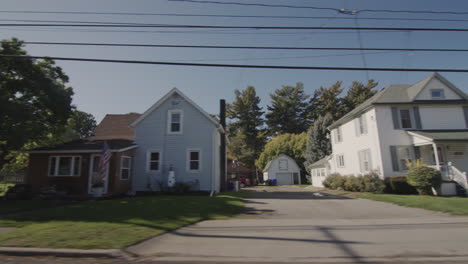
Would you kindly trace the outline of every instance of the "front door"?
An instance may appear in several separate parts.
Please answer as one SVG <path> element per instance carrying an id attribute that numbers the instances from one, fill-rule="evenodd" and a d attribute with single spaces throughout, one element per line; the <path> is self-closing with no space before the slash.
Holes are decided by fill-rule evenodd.
<path id="1" fill-rule="evenodd" d="M 93 188 L 95 192 L 97 188 L 102 188 L 103 192 L 103 194 L 107 193 L 108 189 L 108 179 L 109 167 L 109 163 L 107 163 L 106 168 L 105 176 L 103 178 L 100 174 L 100 168 L 99 170 L 100 165 L 101 155 L 91 155 L 90 168 L 89 178 L 88 183 L 88 192 L 89 194 L 93 194 Z"/>

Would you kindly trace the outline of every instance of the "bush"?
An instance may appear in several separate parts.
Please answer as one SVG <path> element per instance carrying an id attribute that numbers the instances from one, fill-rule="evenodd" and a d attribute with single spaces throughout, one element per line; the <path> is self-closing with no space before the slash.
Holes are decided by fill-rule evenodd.
<path id="1" fill-rule="evenodd" d="M 338 173 L 333 173 L 323 181 L 323 185 L 327 188 L 332 189 L 336 189 L 343 188 L 346 180 L 345 177 Z"/>
<path id="2" fill-rule="evenodd" d="M 190 187 L 191 187 L 189 184 L 181 182 L 177 182 L 177 184 L 176 182 L 174 186 L 173 189 L 174 187 L 174 192 L 179 193 L 186 193 L 190 191 Z"/>
<path id="3" fill-rule="evenodd" d="M 407 174 L 407 181 L 411 186 L 415 187 L 420 195 L 432 195 L 432 187 L 438 188 L 442 182 L 442 178 L 440 173 L 438 170 L 424 166 L 415 166 L 410 169 Z"/>
<path id="4" fill-rule="evenodd" d="M 384 180 L 385 186 L 385 193 L 398 194 L 416 194 L 418 193 L 416 189 L 412 186 L 408 184 L 406 176 L 392 176 L 394 177 L 389 177 Z"/>
<path id="5" fill-rule="evenodd" d="M 379 178 L 377 174 L 373 172 L 362 176 L 352 176 L 354 175 L 347 176 L 343 176 L 337 173 L 332 174 L 322 183 L 326 188 L 357 192 L 365 192 L 382 193 L 385 188 L 384 182 Z"/>

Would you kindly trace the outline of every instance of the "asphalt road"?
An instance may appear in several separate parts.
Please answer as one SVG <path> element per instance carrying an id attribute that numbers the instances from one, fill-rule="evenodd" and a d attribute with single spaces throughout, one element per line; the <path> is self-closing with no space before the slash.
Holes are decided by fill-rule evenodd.
<path id="1" fill-rule="evenodd" d="M 252 198 L 247 199 L 248 209 L 244 215 L 228 220 L 205 221 L 149 240 L 127 249 L 131 252 L 144 256 L 147 260 L 170 261 L 185 261 L 244 262 L 253 263 L 260 262 L 333 263 L 346 261 L 346 263 L 377 263 L 391 260 L 401 264 L 407 261 L 442 261 L 442 263 L 456 263 L 457 259 L 468 263 L 468 218 L 451 216 L 447 214 L 405 207 L 362 199 L 352 199 L 335 196 L 329 196 L 311 192 L 299 187 L 279 187 L 275 188 L 257 189 Z"/>

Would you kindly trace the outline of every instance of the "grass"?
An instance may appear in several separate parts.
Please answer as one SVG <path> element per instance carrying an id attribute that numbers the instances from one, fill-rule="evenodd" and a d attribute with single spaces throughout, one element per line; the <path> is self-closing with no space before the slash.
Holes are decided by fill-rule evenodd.
<path id="1" fill-rule="evenodd" d="M 9 187 L 16 185 L 11 183 L 0 182 L 0 196 L 4 196 Z"/>
<path id="2" fill-rule="evenodd" d="M 13 213 L 23 211 L 27 211 L 39 209 L 55 207 L 61 205 L 67 204 L 67 201 L 49 200 L 0 200 L 0 215 L 9 213 Z"/>
<path id="3" fill-rule="evenodd" d="M 18 229 L 0 236 L 0 246 L 40 247 L 57 248 L 78 248 L 82 249 L 101 248 L 123 248 L 151 237 L 165 233 L 202 220 L 211 219 L 222 219 L 231 217 L 240 212 L 243 207 L 242 194 L 236 195 L 222 195 L 214 197 L 202 196 L 150 196 L 88 202 L 18 215 L 0 219 L 0 226 L 20 227 Z"/>
<path id="4" fill-rule="evenodd" d="M 419 208 L 435 211 L 446 212 L 455 215 L 468 215 L 468 198 L 458 197 L 441 197 L 431 196 L 409 195 L 376 194 L 370 194 L 368 195 L 360 196 L 360 198 L 364 198 L 379 201 L 388 202 L 396 204 L 403 206 Z"/>

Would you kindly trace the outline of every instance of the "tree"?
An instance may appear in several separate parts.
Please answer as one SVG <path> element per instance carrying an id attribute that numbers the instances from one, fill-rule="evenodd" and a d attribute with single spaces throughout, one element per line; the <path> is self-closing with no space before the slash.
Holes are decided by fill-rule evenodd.
<path id="1" fill-rule="evenodd" d="M 306 133 L 294 134 L 286 133 L 275 137 L 265 145 L 265 148 L 256 162 L 257 167 L 263 170 L 269 161 L 277 157 L 282 153 L 287 155 L 294 159 L 299 166 L 304 169 L 303 165 L 304 161 L 304 152 L 306 147 L 307 137 Z"/>
<path id="2" fill-rule="evenodd" d="M 93 115 L 82 111 L 77 110 L 73 110 L 71 117 L 68 121 L 67 127 L 73 131 L 75 132 L 77 138 L 83 138 L 88 137 L 92 135 L 94 130 L 96 127 L 96 121 Z"/>
<path id="3" fill-rule="evenodd" d="M 331 150 L 330 133 L 327 127 L 331 125 L 333 121 L 332 115 L 329 113 L 324 116 L 319 116 L 315 123 L 310 127 L 307 133 L 307 142 L 306 149 L 304 155 L 305 160 L 304 167 L 308 170 L 309 166 L 315 162 L 331 154 Z"/>
<path id="4" fill-rule="evenodd" d="M 248 86 L 244 91 L 235 90 L 235 99 L 232 103 L 227 105 L 227 117 L 233 120 L 229 125 L 230 134 L 232 135 L 231 139 L 231 143 L 228 147 L 228 150 L 230 158 L 237 160 L 247 166 L 251 167 L 255 167 L 255 160 L 257 159 L 261 152 L 265 143 L 265 138 L 262 126 L 264 125 L 263 112 L 260 106 L 260 99 L 256 94 L 255 88 L 252 86 Z"/>
<path id="5" fill-rule="evenodd" d="M 371 90 L 379 84 L 372 79 L 367 82 L 366 86 L 362 83 L 357 81 L 353 81 L 353 82 L 347 93 L 347 95 L 343 98 L 343 102 L 344 112 L 345 113 L 349 112 L 377 93 L 377 91 Z"/>
<path id="6" fill-rule="evenodd" d="M 0 111 L 1 115 L 0 122 L 0 168 L 10 160 L 9 152 L 21 149 L 27 143 L 45 139 L 51 133 L 56 132 L 57 128 L 65 125 L 72 112 L 71 104 L 73 92 L 72 87 L 67 87 L 68 77 L 61 68 L 55 65 L 54 61 L 49 59 L 39 60 L 24 58 L 2 57 L 0 61 Z M 22 49 L 23 43 L 14 38 L 10 40 L 1 42 L 0 55 L 27 55 L 26 51 Z"/>
<path id="7" fill-rule="evenodd" d="M 280 89 L 276 89 L 274 93 L 270 94 L 271 100 L 271 105 L 267 106 L 268 112 L 266 115 L 268 128 L 270 135 L 277 135 L 287 133 L 299 134 L 303 132 L 307 129 L 309 122 L 307 118 L 307 104 L 306 100 L 310 96 L 305 94 L 304 88 L 302 83 L 298 82 L 295 86 L 284 86 Z"/>
<path id="8" fill-rule="evenodd" d="M 315 122 L 320 116 L 324 116 L 327 114 L 331 114 L 333 120 L 339 119 L 344 113 L 343 104 L 343 100 L 340 96 L 344 89 L 341 87 L 342 83 L 341 81 L 338 81 L 330 87 L 326 88 L 322 86 L 314 91 L 314 96 L 310 99 L 308 111 L 309 115 L 309 119 Z"/>

